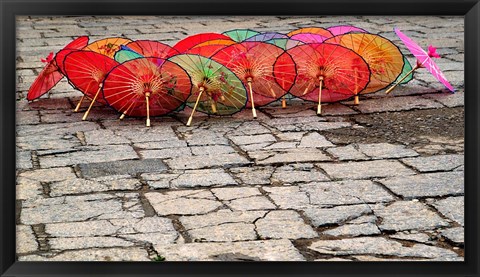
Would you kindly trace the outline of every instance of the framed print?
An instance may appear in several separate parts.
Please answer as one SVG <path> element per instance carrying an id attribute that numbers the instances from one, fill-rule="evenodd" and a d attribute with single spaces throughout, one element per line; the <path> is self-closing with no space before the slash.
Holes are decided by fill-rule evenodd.
<path id="1" fill-rule="evenodd" d="M 478 113 L 479 17 L 479 1 L 314 1 L 140 1 L 5 1 L 1 1 L 1 159 L 1 276 L 117 276 L 478 276 Z"/>

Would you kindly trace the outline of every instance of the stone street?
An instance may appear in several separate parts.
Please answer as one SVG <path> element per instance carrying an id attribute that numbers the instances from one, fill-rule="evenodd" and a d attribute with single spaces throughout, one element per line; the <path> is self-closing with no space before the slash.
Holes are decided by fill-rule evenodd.
<path id="1" fill-rule="evenodd" d="M 37 17 L 17 16 L 17 111 L 16 115 L 17 179 L 17 255 L 19 261 L 139 261 L 256 260 L 279 261 L 464 261 L 464 17 L 443 16 L 341 17 L 241 16 L 227 17 L 148 16 L 76 17 Z M 328 27 L 341 24 L 351 24 L 393 40 L 413 65 L 415 61 L 392 30 L 396 26 L 425 48 L 433 44 L 442 58 L 435 60 L 458 92 L 452 94 L 425 69 L 418 69 L 413 80 L 387 95 L 383 91 L 360 96 L 360 106 L 353 105 L 353 100 L 324 105 L 322 116 L 316 116 L 316 103 L 291 98 L 283 109 L 279 101 L 257 109 L 258 119 L 252 119 L 251 110 L 246 109 L 232 116 L 208 116 L 197 112 L 191 127 L 184 126 L 192 109 L 152 118 L 152 128 L 145 127 L 145 118 L 126 118 L 120 122 L 118 113 L 109 107 L 95 105 L 87 121 L 81 121 L 83 112 L 72 112 L 82 94 L 69 85 L 65 78 L 47 95 L 29 104 L 25 97 L 30 86 L 44 65 L 39 59 L 59 50 L 76 36 L 89 35 L 90 41 L 117 36 L 156 40 L 172 45 L 189 35 L 206 32 L 222 32 L 237 28 L 248 28 L 260 31 L 288 32 L 301 27 Z"/>

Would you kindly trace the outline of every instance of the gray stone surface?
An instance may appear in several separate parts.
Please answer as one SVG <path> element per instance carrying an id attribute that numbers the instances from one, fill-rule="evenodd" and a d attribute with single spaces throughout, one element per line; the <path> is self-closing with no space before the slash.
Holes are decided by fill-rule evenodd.
<path id="1" fill-rule="evenodd" d="M 347 221 L 354 219 L 366 214 L 372 213 L 371 208 L 365 204 L 357 205 L 339 206 L 331 208 L 327 208 L 309 207 L 304 210 L 305 214 L 311 221 L 314 226 L 317 227 L 336 224 L 340 224 Z"/>
<path id="2" fill-rule="evenodd" d="M 173 244 L 164 245 L 160 244 L 154 246 L 159 254 L 165 257 L 167 261 L 200 261 L 245 260 L 278 261 L 303 261 L 305 259 L 293 245 L 289 240 L 285 239 L 279 240 L 268 240 L 241 242 L 205 243 Z"/>
<path id="3" fill-rule="evenodd" d="M 16 253 L 21 254 L 37 251 L 38 249 L 38 244 L 35 237 L 32 229 L 31 226 L 25 225 L 17 225 L 16 228 Z"/>
<path id="4" fill-rule="evenodd" d="M 274 169 L 268 165 L 264 167 L 246 167 L 234 168 L 230 169 L 233 175 L 240 179 L 243 183 L 247 185 L 251 185 L 270 184 L 270 177 L 272 174 Z"/>
<path id="5" fill-rule="evenodd" d="M 464 197 L 450 197 L 445 199 L 436 201 L 432 205 L 441 213 L 448 218 L 455 221 L 463 226 L 464 224 L 464 208 L 465 210 L 464 203 Z"/>
<path id="6" fill-rule="evenodd" d="M 298 166 L 295 164 L 283 166 L 276 169 L 271 178 L 272 183 L 290 184 L 294 183 L 303 182 L 327 181 L 330 179 L 318 170 L 314 168 L 312 164 L 305 164 L 302 166 Z"/>
<path id="7" fill-rule="evenodd" d="M 430 210 L 423 204 L 417 201 L 399 201 L 387 206 L 379 205 L 374 208 L 375 215 L 383 219 L 379 225 L 380 230 L 391 230 L 395 231 L 410 230 L 428 230 L 440 227 L 448 226 L 448 223 L 434 212 Z"/>
<path id="8" fill-rule="evenodd" d="M 463 171 L 461 172 L 432 173 L 407 176 L 395 177 L 391 178 L 381 179 L 379 181 L 394 193 L 408 199 L 419 197 L 446 196 L 447 195 L 460 195 L 464 193 L 464 175 Z"/>
<path id="9" fill-rule="evenodd" d="M 375 224 L 371 223 L 363 223 L 359 224 L 346 224 L 339 227 L 328 230 L 322 233 L 328 235 L 333 236 L 348 236 L 353 237 L 369 235 L 376 235 L 381 233 L 377 226 Z"/>
<path id="10" fill-rule="evenodd" d="M 402 246 L 401 243 L 380 237 L 361 237 L 359 238 L 355 238 L 339 240 L 322 240 L 313 242 L 309 248 L 320 253 L 327 254 L 331 254 L 336 256 L 353 255 L 382 255 L 398 257 L 414 257 L 431 259 L 436 260 L 447 260 L 459 257 L 456 253 L 452 251 L 437 247 L 416 244 L 410 247 Z"/>
<path id="11" fill-rule="evenodd" d="M 261 238 L 271 239 L 290 238 L 288 239 L 310 238 L 317 237 L 318 235 L 311 226 L 307 225 L 297 212 L 293 211 L 286 211 L 278 210 L 269 212 L 266 216 L 256 221 L 256 230 Z"/>
<path id="12" fill-rule="evenodd" d="M 362 153 L 352 145 L 348 145 L 346 146 L 331 148 L 327 149 L 326 151 L 335 157 L 342 161 L 349 160 L 365 160 L 369 159 L 367 156 Z"/>
<path id="13" fill-rule="evenodd" d="M 464 164 L 464 155 L 458 155 L 453 154 L 449 155 L 437 155 L 433 156 L 412 158 L 402 159 L 402 162 L 412 167 L 421 172 L 444 171 L 448 171 L 456 169 Z"/>
<path id="14" fill-rule="evenodd" d="M 325 170 L 328 175 L 332 178 L 339 179 L 365 179 L 373 177 L 403 176 L 414 174 L 414 172 L 403 165 L 397 161 L 377 160 L 379 161 L 348 162 L 346 163 L 324 163 L 318 164 L 321 168 Z"/>
<path id="15" fill-rule="evenodd" d="M 441 232 L 441 235 L 454 243 L 463 245 L 464 243 L 464 228 L 460 227 L 457 227 L 453 228 L 447 229 Z"/>
<path id="16" fill-rule="evenodd" d="M 249 152 L 248 154 L 250 158 L 255 159 L 255 164 L 259 165 L 280 164 L 292 163 L 307 162 L 317 162 L 330 160 L 331 159 L 320 150 L 316 149 L 297 148 L 295 149 L 290 149 L 274 151 L 261 151 Z"/>
<path id="17" fill-rule="evenodd" d="M 205 195 L 199 194 L 195 191 L 183 191 L 179 194 L 173 193 L 165 193 L 150 192 L 145 194 L 145 196 L 159 215 L 169 215 L 176 214 L 180 215 L 199 214 L 204 214 L 212 211 L 218 208 L 222 205 L 220 202 L 216 201 L 212 194 L 212 193 L 205 191 Z"/>
<path id="18" fill-rule="evenodd" d="M 245 165 L 251 163 L 245 158 L 238 154 L 234 153 L 228 154 L 222 154 L 211 156 L 199 156 L 185 157 L 185 156 L 173 158 L 165 161 L 170 168 L 175 169 L 197 169 L 213 167 L 226 166 L 234 166 Z"/>
<path id="19" fill-rule="evenodd" d="M 90 180 L 82 179 L 65 180 L 60 182 L 57 182 L 50 184 L 50 195 L 52 197 L 65 195 L 86 193 L 95 192 L 113 191 L 122 190 L 135 190 L 139 189 L 143 185 L 136 179 L 132 178 L 128 175 L 111 175 L 107 177 L 99 178 Z"/>
<path id="20" fill-rule="evenodd" d="M 372 158 L 378 159 L 387 158 L 393 158 L 412 157 L 419 155 L 413 150 L 405 148 L 406 147 L 402 145 L 398 145 L 387 143 L 377 143 L 373 144 L 359 144 L 358 147 L 359 151 L 368 156 Z"/>
<path id="21" fill-rule="evenodd" d="M 150 261 L 148 254 L 146 250 L 140 247 L 129 247 L 127 248 L 85 249 L 85 250 L 68 251 L 55 255 L 51 257 L 47 257 L 38 255 L 33 255 L 23 256 L 19 257 L 19 261 L 106 261 Z"/>
<path id="22" fill-rule="evenodd" d="M 163 171 L 167 169 L 164 163 L 159 159 L 147 159 L 143 160 L 136 160 L 116 161 L 110 162 L 90 163 L 80 164 L 79 167 L 82 174 L 86 178 L 112 175 L 125 174 L 129 174 L 134 175 L 139 173 L 150 172 L 159 172 Z"/>

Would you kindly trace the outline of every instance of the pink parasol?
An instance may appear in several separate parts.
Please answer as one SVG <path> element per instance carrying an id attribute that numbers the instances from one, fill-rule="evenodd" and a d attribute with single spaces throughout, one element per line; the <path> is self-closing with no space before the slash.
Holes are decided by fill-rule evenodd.
<path id="1" fill-rule="evenodd" d="M 435 63 L 432 58 L 440 58 L 440 54 L 436 53 L 436 48 L 431 45 L 428 48 L 428 53 L 424 50 L 410 38 L 401 32 L 397 27 L 393 29 L 405 45 L 410 51 L 417 59 L 417 64 L 404 78 L 417 69 L 423 67 L 427 69 L 433 76 L 448 88 L 451 92 L 455 92 L 455 90 Z M 403 79 L 402 79 L 386 91 L 387 94 L 391 92 Z"/>

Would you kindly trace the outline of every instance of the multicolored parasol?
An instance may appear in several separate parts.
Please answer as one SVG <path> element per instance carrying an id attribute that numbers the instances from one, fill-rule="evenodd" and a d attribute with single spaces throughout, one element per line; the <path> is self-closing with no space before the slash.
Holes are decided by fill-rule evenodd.
<path id="1" fill-rule="evenodd" d="M 40 97 L 46 93 L 51 89 L 63 78 L 64 74 L 63 65 L 62 65 L 64 57 L 71 52 L 80 49 L 84 48 L 88 43 L 89 38 L 86 36 L 81 36 L 74 40 L 68 44 L 61 50 L 55 55 L 51 52 L 46 59 L 41 59 L 42 62 L 46 63 L 46 65 L 34 81 L 29 89 L 27 96 L 27 101 L 32 101 Z"/>
<path id="2" fill-rule="evenodd" d="M 243 84 L 249 88 L 250 106 L 252 110 L 253 118 L 257 117 L 255 105 L 262 106 L 277 100 L 285 94 L 289 90 L 283 88 L 292 86 L 296 75 L 294 62 L 291 58 L 288 64 L 286 60 L 281 64 L 277 65 L 276 72 L 273 68 L 277 58 L 285 51 L 279 47 L 265 42 L 245 41 L 227 47 L 221 50 L 211 57 L 212 59 L 224 65 L 239 77 Z M 277 83 L 284 83 L 283 87 Z"/>
<path id="3" fill-rule="evenodd" d="M 124 115 L 135 116 L 146 116 L 146 126 L 150 127 L 150 116 L 154 116 L 163 115 L 175 110 L 185 102 L 190 94 L 192 85 L 189 76 L 185 70 L 173 62 L 159 58 L 137 58 L 118 65 L 109 72 L 103 83 L 103 95 L 108 104 Z"/>
<path id="4" fill-rule="evenodd" d="M 454 94 L 455 90 L 435 63 L 432 58 L 440 58 L 440 54 L 436 53 L 436 48 L 431 45 L 428 48 L 428 53 L 424 50 L 410 38 L 404 34 L 397 28 L 393 29 L 405 45 L 417 59 L 416 66 L 412 69 L 410 73 L 416 70 L 416 69 L 424 67 L 438 80 L 447 87 Z M 386 92 L 387 94 L 391 92 L 398 84 L 397 82 L 395 85 L 389 88 Z M 398 81 L 401 82 L 402 80 Z"/>
<path id="5" fill-rule="evenodd" d="M 119 37 L 111 37 L 113 38 L 108 38 L 96 41 L 88 45 L 84 48 L 84 50 L 91 51 L 101 54 L 102 54 L 113 59 L 116 52 L 120 50 L 121 46 L 121 45 L 125 45 L 133 41 L 130 39 Z"/>
<path id="6" fill-rule="evenodd" d="M 193 86 L 192 95 L 187 101 L 187 106 L 194 107 L 186 125 L 190 127 L 193 116 L 196 110 L 209 114 L 230 115 L 239 111 L 245 106 L 247 99 L 247 92 L 241 80 L 232 72 L 228 68 L 213 60 L 199 55 L 185 54 L 179 54 L 168 59 L 176 63 L 185 69 L 191 78 Z"/>
<path id="7" fill-rule="evenodd" d="M 235 30 L 230 30 L 223 33 L 222 34 L 227 36 L 229 37 L 236 42 L 240 42 L 245 40 L 249 38 L 259 34 L 259 32 L 249 29 L 233 29 Z"/>
<path id="8" fill-rule="evenodd" d="M 338 26 L 333 26 L 326 29 L 334 36 L 340 35 L 353 32 L 368 33 L 366 30 L 361 28 L 350 25 L 336 25 Z"/>
<path id="9" fill-rule="evenodd" d="M 318 101 L 317 114 L 321 115 L 321 102 L 333 102 L 355 96 L 366 87 L 370 80 L 370 71 L 367 63 L 362 57 L 353 51 L 347 48 L 337 44 L 319 43 L 321 44 L 307 44 L 298 46 L 286 51 L 294 58 L 297 68 L 297 77 L 295 83 L 290 91 L 293 95 L 305 100 L 314 101 Z"/>
<path id="10" fill-rule="evenodd" d="M 116 61 L 109 57 L 92 51 L 79 50 L 71 53 L 66 56 L 64 62 L 64 69 L 66 73 L 66 76 L 71 84 L 76 88 L 81 91 L 84 95 L 74 110 L 77 112 L 85 96 L 93 100 L 81 120 L 86 120 L 91 109 L 96 101 L 104 103 L 103 97 L 99 97 L 102 87 L 102 83 L 107 73 L 118 64 Z"/>
<path id="11" fill-rule="evenodd" d="M 370 82 L 366 88 L 361 92 L 362 94 L 375 92 L 385 88 L 395 81 L 402 72 L 404 65 L 404 57 L 399 48 L 389 40 L 378 35 L 363 33 L 348 33 L 342 35 L 336 36 L 325 41 L 327 43 L 338 44 L 354 51 L 362 57 L 368 63 L 372 75 Z M 355 104 L 358 104 L 358 98 L 356 98 Z"/>
<path id="12" fill-rule="evenodd" d="M 169 57 L 180 53 L 174 49 L 174 48 L 166 44 L 157 41 L 149 40 L 137 40 L 129 43 L 126 46 L 133 51 L 145 57 L 155 57 L 165 59 Z"/>

